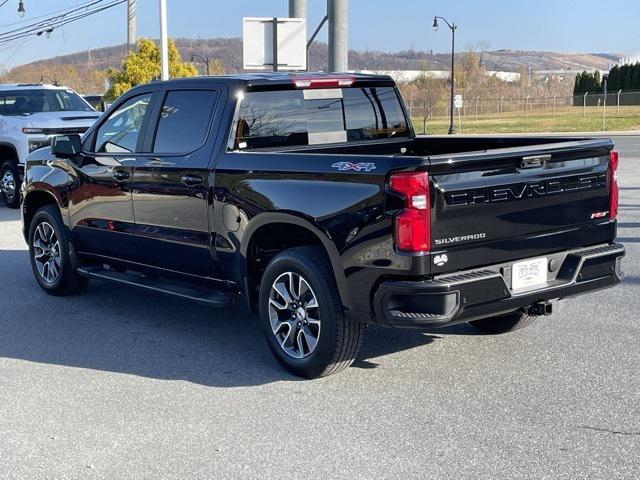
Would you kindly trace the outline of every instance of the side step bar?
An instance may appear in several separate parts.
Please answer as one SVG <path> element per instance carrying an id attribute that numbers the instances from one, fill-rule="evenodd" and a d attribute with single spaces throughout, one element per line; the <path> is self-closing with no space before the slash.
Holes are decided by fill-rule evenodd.
<path id="1" fill-rule="evenodd" d="M 109 281 L 183 299 L 191 301 L 207 306 L 217 308 L 222 308 L 227 307 L 233 304 L 235 295 L 229 292 L 210 290 L 178 282 L 172 282 L 156 277 L 149 277 L 134 273 L 124 273 L 113 270 L 92 266 L 86 266 L 77 268 L 78 274 L 85 277 Z"/>

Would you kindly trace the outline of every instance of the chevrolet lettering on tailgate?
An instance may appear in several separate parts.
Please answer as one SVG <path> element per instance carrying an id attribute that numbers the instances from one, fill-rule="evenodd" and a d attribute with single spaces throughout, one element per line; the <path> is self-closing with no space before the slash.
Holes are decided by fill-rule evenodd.
<path id="1" fill-rule="evenodd" d="M 540 182 L 528 183 L 522 183 L 500 186 L 494 186 L 486 188 L 447 192 L 445 198 L 448 206 L 467 205 L 515 200 L 561 194 L 565 192 L 603 188 L 607 188 L 607 177 L 604 173 L 595 175 L 575 176 L 556 178 Z"/>

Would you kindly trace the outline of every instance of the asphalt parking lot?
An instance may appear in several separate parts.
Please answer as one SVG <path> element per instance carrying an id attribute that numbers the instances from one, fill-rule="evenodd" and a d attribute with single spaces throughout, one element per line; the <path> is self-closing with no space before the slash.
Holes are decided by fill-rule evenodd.
<path id="1" fill-rule="evenodd" d="M 219 311 L 105 283 L 93 282 L 82 296 L 56 299 L 43 294 L 33 280 L 20 230 L 19 213 L 0 205 L 0 479 L 208 478 L 457 478 L 566 478 L 640 478 L 640 327 L 635 309 L 640 297 L 640 136 L 615 138 L 621 155 L 619 237 L 628 249 L 623 268 L 628 276 L 620 287 L 562 303 L 557 313 L 520 332 L 499 336 L 483 336 L 467 325 L 429 333 L 369 328 L 357 364 L 337 376 L 304 382 L 284 372 L 271 357 L 255 319 L 238 308 Z"/>

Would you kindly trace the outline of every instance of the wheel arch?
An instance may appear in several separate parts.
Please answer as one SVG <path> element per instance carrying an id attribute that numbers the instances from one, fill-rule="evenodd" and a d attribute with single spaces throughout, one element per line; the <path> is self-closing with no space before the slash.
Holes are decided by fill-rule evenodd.
<path id="1" fill-rule="evenodd" d="M 61 210 L 59 201 L 55 194 L 46 190 L 39 189 L 37 190 L 32 190 L 25 195 L 22 206 L 23 226 L 23 234 L 26 242 L 28 239 L 30 226 L 34 216 L 37 211 L 44 206 L 49 205 L 55 205 L 60 210 Z"/>
<path id="2" fill-rule="evenodd" d="M 335 245 L 327 234 L 308 220 L 294 215 L 282 213 L 269 213 L 259 215 L 252 220 L 244 231 L 240 248 L 240 252 L 245 263 L 244 274 L 244 287 L 249 308 L 253 312 L 257 303 L 257 295 L 254 288 L 259 281 L 269 258 L 268 253 L 265 261 L 260 262 L 261 258 L 256 256 L 256 249 L 264 239 L 268 239 L 270 247 L 275 247 L 282 236 L 283 229 L 285 229 L 288 237 L 294 237 L 279 249 L 307 245 L 316 245 L 321 247 L 327 255 L 337 284 L 339 293 L 343 306 L 347 309 L 351 309 L 352 305 L 341 257 Z"/>
<path id="3" fill-rule="evenodd" d="M 14 160 L 18 161 L 19 158 L 18 153 L 16 148 L 13 144 L 5 142 L 0 142 L 0 169 L 6 160 Z"/>

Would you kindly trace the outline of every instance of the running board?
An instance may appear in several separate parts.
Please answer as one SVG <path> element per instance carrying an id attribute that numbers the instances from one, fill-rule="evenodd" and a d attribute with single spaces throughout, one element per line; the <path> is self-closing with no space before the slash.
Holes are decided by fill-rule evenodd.
<path id="1" fill-rule="evenodd" d="M 109 281 L 183 299 L 191 301 L 211 307 L 222 308 L 229 306 L 233 303 L 235 295 L 229 292 L 210 290 L 196 286 L 190 285 L 180 282 L 171 282 L 158 277 L 150 277 L 135 273 L 125 273 L 99 267 L 91 266 L 86 266 L 77 268 L 78 274 L 84 277 Z"/>

